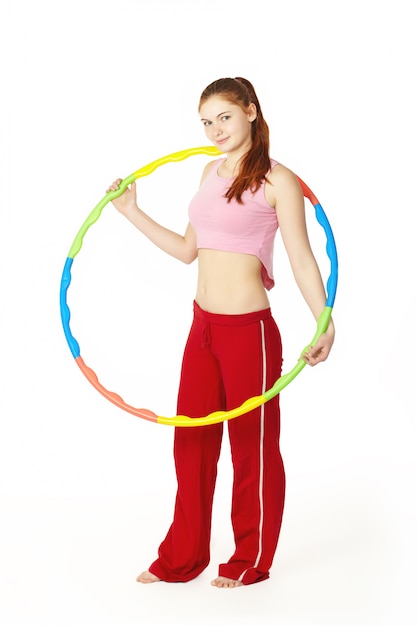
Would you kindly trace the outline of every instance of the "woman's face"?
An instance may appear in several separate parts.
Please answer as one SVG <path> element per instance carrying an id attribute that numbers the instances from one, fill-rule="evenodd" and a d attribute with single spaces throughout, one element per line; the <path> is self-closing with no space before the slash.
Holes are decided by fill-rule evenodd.
<path id="1" fill-rule="evenodd" d="M 251 123 L 256 117 L 256 108 L 254 104 L 249 105 L 249 111 L 245 112 L 241 107 L 220 96 L 212 96 L 202 104 L 200 108 L 201 119 L 204 126 L 207 138 L 217 147 L 223 152 L 246 152 L 250 147 L 252 142 L 251 137 Z"/>

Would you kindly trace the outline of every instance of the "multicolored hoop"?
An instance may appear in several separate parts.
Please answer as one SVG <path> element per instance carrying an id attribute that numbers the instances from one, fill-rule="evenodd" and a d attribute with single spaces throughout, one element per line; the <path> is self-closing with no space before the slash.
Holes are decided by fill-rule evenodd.
<path id="1" fill-rule="evenodd" d="M 171 417 L 159 416 L 150 410 L 134 407 L 126 403 L 119 395 L 106 389 L 99 381 L 94 371 L 86 365 L 81 355 L 79 345 L 70 330 L 70 311 L 67 301 L 67 294 L 71 281 L 71 270 L 74 259 L 81 249 L 86 232 L 99 218 L 104 207 L 111 201 L 123 193 L 129 184 L 141 177 L 147 176 L 160 166 L 169 162 L 181 161 L 193 155 L 204 154 L 216 157 L 222 153 L 212 146 L 204 146 L 173 153 L 152 162 L 136 171 L 121 182 L 118 190 L 106 194 L 89 215 L 81 227 L 71 247 L 63 269 L 60 291 L 60 306 L 63 329 L 71 352 L 77 364 L 87 379 L 101 394 L 118 407 L 136 416 L 156 423 L 174 426 L 197 426 L 213 424 L 238 417 L 260 406 L 277 395 L 299 374 L 306 364 L 301 357 L 291 371 L 281 376 L 272 387 L 261 395 L 249 398 L 240 406 L 227 411 L 219 411 L 197 418 L 180 415 Z M 317 220 L 324 230 L 327 238 L 326 251 L 330 261 L 330 273 L 327 283 L 327 298 L 325 307 L 318 319 L 316 333 L 308 346 L 315 344 L 320 336 L 327 330 L 336 295 L 338 275 L 338 263 L 336 247 L 331 227 L 322 207 L 313 193 L 303 181 L 297 176 L 305 197 L 314 205 Z"/>

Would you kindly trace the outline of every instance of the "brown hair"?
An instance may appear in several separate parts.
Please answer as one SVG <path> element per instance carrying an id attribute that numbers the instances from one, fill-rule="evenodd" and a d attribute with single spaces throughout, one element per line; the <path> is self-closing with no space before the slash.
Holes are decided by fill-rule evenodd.
<path id="1" fill-rule="evenodd" d="M 248 189 L 253 193 L 257 191 L 263 182 L 267 179 L 266 174 L 270 170 L 269 143 L 269 128 L 263 116 L 259 102 L 252 84 L 244 78 L 238 77 L 236 78 L 222 78 L 213 82 L 205 88 L 200 97 L 199 109 L 206 100 L 215 95 L 223 96 L 232 103 L 238 105 L 246 112 L 251 103 L 255 104 L 257 112 L 257 117 L 252 123 L 251 133 L 252 145 L 250 149 L 243 158 L 240 167 L 239 173 L 225 195 L 229 202 L 234 198 L 242 205 L 242 193 Z"/>

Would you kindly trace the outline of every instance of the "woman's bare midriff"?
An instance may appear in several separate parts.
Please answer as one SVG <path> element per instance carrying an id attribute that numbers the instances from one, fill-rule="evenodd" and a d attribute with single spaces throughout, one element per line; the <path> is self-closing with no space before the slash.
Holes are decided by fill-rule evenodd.
<path id="1" fill-rule="evenodd" d="M 261 263 L 257 257 L 253 255 L 207 249 L 199 249 L 198 254 L 198 280 L 196 296 L 196 303 L 204 310 L 212 313 L 225 314 L 243 314 L 265 309 L 270 306 L 268 298 L 261 277 Z"/>

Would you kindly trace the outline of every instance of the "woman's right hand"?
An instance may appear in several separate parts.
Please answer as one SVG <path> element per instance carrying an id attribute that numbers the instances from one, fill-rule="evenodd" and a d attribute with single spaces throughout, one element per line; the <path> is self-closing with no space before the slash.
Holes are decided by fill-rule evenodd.
<path id="1" fill-rule="evenodd" d="M 123 215 L 127 217 L 132 214 L 133 211 L 138 210 L 137 202 L 136 197 L 136 184 L 134 181 L 123 193 L 112 201 L 112 203 L 119 212 Z M 118 178 L 112 183 L 106 191 L 107 193 L 118 190 L 122 179 Z"/>

